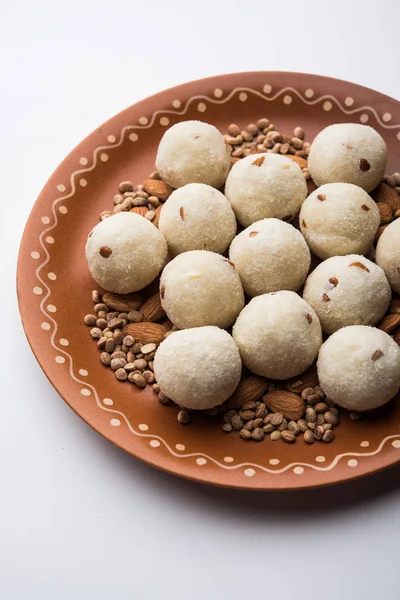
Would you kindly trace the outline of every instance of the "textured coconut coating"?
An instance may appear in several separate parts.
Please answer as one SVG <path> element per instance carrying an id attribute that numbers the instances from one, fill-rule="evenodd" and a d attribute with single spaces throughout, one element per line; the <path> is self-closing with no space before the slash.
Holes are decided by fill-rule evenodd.
<path id="1" fill-rule="evenodd" d="M 338 255 L 344 255 L 353 253 L 364 254 L 368 252 L 372 245 L 380 222 L 380 215 L 376 204 L 365 191 L 356 185 L 344 183 L 329 183 L 322 186 L 310 194 L 303 204 L 299 215 L 301 231 L 313 253 L 323 259 Z"/>
<path id="2" fill-rule="evenodd" d="M 321 327 L 317 316 L 313 309 L 300 297 L 296 293 L 289 291 L 280 291 L 255 297 L 250 302 L 241 312 L 233 328 L 233 337 L 239 349 L 243 363 L 251 371 L 259 375 L 276 379 L 286 379 L 298 375 L 310 366 L 315 359 L 322 342 L 322 336 Z"/>
<path id="3" fill-rule="evenodd" d="M 341 329 L 333 334 L 322 346 L 320 350 L 317 365 L 319 382 L 327 397 L 339 405 L 350 410 L 363 411 L 373 409 L 384 404 L 396 395 L 400 385 L 400 348 L 388 334 L 376 328 L 365 326 L 350 326 Z"/>
<path id="4" fill-rule="evenodd" d="M 245 227 L 261 219 L 275 217 L 288 221 L 292 220 L 299 210 L 307 194 L 307 187 L 300 167 L 293 161 L 281 155 L 271 153 L 250 155 L 234 164 L 228 176 L 225 187 L 225 194 L 232 206 L 238 221 Z"/>
<path id="5" fill-rule="evenodd" d="M 210 325 L 215 325 L 222 328 L 227 328 L 234 322 L 244 305 L 244 295 L 242 285 L 238 274 L 233 264 L 219 254 L 202 250 L 197 250 L 183 253 L 174 258 L 163 270 L 160 281 L 160 292 L 162 305 L 170 320 L 180 329 Z"/>
<path id="6" fill-rule="evenodd" d="M 389 305 L 391 296 L 390 286 L 382 269 L 361 255 L 353 255 L 331 257 L 316 267 L 306 280 L 303 297 L 312 307 L 318 315 L 322 328 L 326 333 L 330 334 L 343 327 L 350 325 L 375 325 L 384 315 Z"/>
<path id="7" fill-rule="evenodd" d="M 233 393 L 240 380 L 242 365 L 238 349 L 233 339 L 226 331 L 213 326 L 207 326 L 173 332 L 161 344 L 156 353 L 154 361 L 154 370 L 157 381 L 164 393 L 175 402 L 182 407 L 193 409 L 209 409 L 221 404 Z"/>
<path id="8" fill-rule="evenodd" d="M 384 175 L 387 155 L 386 145 L 382 137 L 372 127 L 360 124 L 348 123 L 330 125 L 320 132 L 313 141 L 308 159 L 308 167 L 313 180 L 319 186 L 326 183 L 335 182 L 343 182 L 356 184 L 368 192 L 374 189 L 379 183 Z"/>
<path id="9" fill-rule="evenodd" d="M 165 132 L 159 144 L 156 160 L 156 167 L 163 179 L 173 187 L 177 188 L 190 183 L 203 183 L 218 188 L 224 184 L 230 168 L 231 160 L 230 151 L 221 133 L 212 125 L 199 121 L 183 121 L 174 125 Z"/>
<path id="10" fill-rule="evenodd" d="M 148 285 L 159 273 L 165 264 L 167 256 L 167 244 L 164 237 L 156 227 L 143 217 L 135 213 L 122 212 L 108 218 L 97 224 L 89 234 L 86 245 L 86 257 L 91 274 L 97 283 L 103 288 L 112 292 L 125 294 L 139 290 Z"/>
<path id="11" fill-rule="evenodd" d="M 384 271 L 393 290 L 399 294 L 400 294 L 400 219 L 397 219 L 388 226 L 383 232 L 379 239 L 376 249 L 376 262 Z"/>
<path id="12" fill-rule="evenodd" d="M 230 258 L 234 263 L 241 279 L 244 290 L 248 295 L 253 296 L 280 290 L 288 290 L 297 291 L 304 282 L 310 266 L 311 256 L 309 249 L 301 233 L 291 225 L 275 218 L 261 220 L 254 223 L 235 237 L 230 247 L 229 254 Z"/>
<path id="13" fill-rule="evenodd" d="M 190 250 L 208 250 L 222 254 L 227 248 L 235 235 L 237 227 L 236 219 L 229 202 L 222 193 L 211 186 L 199 183 L 192 183 L 184 186 L 174 191 L 164 205 L 160 217 L 159 228 L 165 237 L 170 251 L 175 255 Z"/>

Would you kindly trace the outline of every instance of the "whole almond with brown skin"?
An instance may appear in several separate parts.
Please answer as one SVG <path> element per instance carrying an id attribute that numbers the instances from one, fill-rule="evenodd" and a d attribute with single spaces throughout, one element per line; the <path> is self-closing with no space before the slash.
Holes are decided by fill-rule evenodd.
<path id="1" fill-rule="evenodd" d="M 390 334 L 396 330 L 400 325 L 400 314 L 390 314 L 386 316 L 378 323 L 377 327 L 381 330 L 389 334 Z"/>
<path id="2" fill-rule="evenodd" d="M 301 394 L 305 389 L 309 387 L 313 388 L 319 384 L 318 380 L 317 371 L 315 367 L 311 367 L 299 376 L 292 378 L 286 381 L 285 388 L 289 391 L 297 394 Z"/>
<path id="3" fill-rule="evenodd" d="M 246 402 L 253 401 L 255 402 L 260 399 L 267 389 L 268 385 L 268 381 L 263 377 L 256 375 L 252 375 L 242 379 L 235 391 L 228 401 L 227 404 L 230 409 L 240 409 Z"/>
<path id="4" fill-rule="evenodd" d="M 155 215 L 151 222 L 157 227 L 158 227 L 161 211 L 163 207 L 163 205 L 161 205 L 154 211 L 155 213 Z"/>
<path id="5" fill-rule="evenodd" d="M 400 208 L 400 199 L 395 190 L 385 183 L 380 183 L 379 185 L 372 194 L 374 198 L 377 203 L 383 203 L 389 205 L 393 212 Z"/>
<path id="6" fill-rule="evenodd" d="M 145 190 L 149 195 L 158 197 L 161 200 L 167 200 L 173 191 L 173 189 L 165 182 L 161 180 L 148 179 L 144 181 L 143 185 Z"/>
<path id="7" fill-rule="evenodd" d="M 267 406 L 271 411 L 280 413 L 287 419 L 296 421 L 304 416 L 305 408 L 305 402 L 297 394 L 284 390 L 276 390 L 263 396 L 263 400 Z"/>
<path id="8" fill-rule="evenodd" d="M 144 217 L 147 213 L 148 212 L 148 208 L 144 206 L 141 206 L 137 207 L 131 208 L 129 212 L 133 212 L 140 215 Z"/>
<path id="9" fill-rule="evenodd" d="M 164 340 L 167 330 L 161 325 L 156 323 L 144 322 L 138 323 L 130 323 L 124 327 L 123 331 L 125 335 L 130 335 L 134 338 L 136 342 L 143 344 L 154 343 L 158 345 Z"/>
<path id="10" fill-rule="evenodd" d="M 110 292 L 106 292 L 102 297 L 103 303 L 113 310 L 121 312 L 128 312 L 132 310 L 137 310 L 141 307 L 143 303 L 143 299 L 140 295 L 135 293 L 127 294 L 117 294 Z"/>
<path id="11" fill-rule="evenodd" d="M 373 241 L 377 242 L 385 229 L 386 229 L 387 225 L 385 225 L 387 224 L 379 226 L 379 227 L 377 231 L 375 236 L 375 240 Z"/>
<path id="12" fill-rule="evenodd" d="M 400 298 L 392 298 L 389 309 L 390 313 L 399 314 L 400 314 Z"/>
<path id="13" fill-rule="evenodd" d="M 380 216 L 380 222 L 382 225 L 387 224 L 391 222 L 393 218 L 393 212 L 391 207 L 387 204 L 381 202 L 377 202 L 376 204 L 379 210 Z"/>
<path id="14" fill-rule="evenodd" d="M 301 157 L 296 155 L 292 155 L 286 154 L 286 157 L 297 163 L 302 169 L 307 167 L 307 160 Z"/>
<path id="15" fill-rule="evenodd" d="M 161 301 L 159 292 L 158 292 L 152 296 L 142 305 L 141 310 L 143 317 L 143 322 L 155 322 L 160 320 L 166 317 L 166 314 L 161 305 Z"/>

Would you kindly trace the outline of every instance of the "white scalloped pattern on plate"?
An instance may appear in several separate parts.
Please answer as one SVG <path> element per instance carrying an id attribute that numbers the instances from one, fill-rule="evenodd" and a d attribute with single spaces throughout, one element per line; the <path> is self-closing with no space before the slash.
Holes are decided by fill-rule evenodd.
<path id="1" fill-rule="evenodd" d="M 330 464 L 323 466 L 309 463 L 293 462 L 280 468 L 272 469 L 253 463 L 226 464 L 235 462 L 233 457 L 225 457 L 220 460 L 203 453 L 184 453 L 185 447 L 181 444 L 174 445 L 178 452 L 160 436 L 145 432 L 150 428 L 145 424 L 139 424 L 136 430 L 124 413 L 109 407 L 113 404 L 112 399 L 101 399 L 95 387 L 75 376 L 73 358 L 65 349 L 65 339 L 61 344 L 64 348 L 56 344 L 58 325 L 55 319 L 48 313 L 54 313 L 57 309 L 51 304 L 46 304 L 51 294 L 51 290 L 41 275 L 41 271 L 49 263 L 50 254 L 44 240 L 49 244 L 53 243 L 53 237 L 48 235 L 59 223 L 56 208 L 59 203 L 71 199 L 76 193 L 76 181 L 81 187 L 85 187 L 88 181 L 80 176 L 94 170 L 100 161 L 105 163 L 109 156 L 104 152 L 120 146 L 124 142 L 126 132 L 133 132 L 128 136 L 131 141 L 136 141 L 138 137 L 134 130 L 143 130 L 151 128 L 160 116 L 159 122 L 165 126 L 170 122 L 166 115 L 183 116 L 195 101 L 198 111 L 203 114 L 207 108 L 207 103 L 223 104 L 228 102 L 237 95 L 241 102 L 246 102 L 249 95 L 256 95 L 269 103 L 282 97 L 282 102 L 289 107 L 294 96 L 309 106 L 320 104 L 321 110 L 330 111 L 335 104 L 345 115 L 359 115 L 360 122 L 367 122 L 372 115 L 384 129 L 398 129 L 397 138 L 400 142 L 400 124 L 388 124 L 392 117 L 389 113 L 384 113 L 381 118 L 373 107 L 365 106 L 350 109 L 354 104 L 354 98 L 345 97 L 344 105 L 332 95 L 327 94 L 314 99 L 315 90 L 307 89 L 304 96 L 292 87 L 284 87 L 270 97 L 273 87 L 267 83 L 263 87 L 265 93 L 249 88 L 235 88 L 223 99 L 223 91 L 218 88 L 214 90 L 214 97 L 196 95 L 187 100 L 181 111 L 177 109 L 182 106 L 180 100 L 174 100 L 173 105 L 176 110 L 156 110 L 150 120 L 145 116 L 138 118 L 139 125 L 126 126 L 120 131 L 119 139 L 114 135 L 108 135 L 108 146 L 99 146 L 93 151 L 92 164 L 88 167 L 76 170 L 70 176 L 71 192 L 57 198 L 52 203 L 53 224 L 43 230 L 39 237 L 39 242 L 45 256 L 44 260 L 36 269 L 36 276 L 42 287 L 36 287 L 34 291 L 37 297 L 42 296 L 43 287 L 47 292 L 40 302 L 40 310 L 53 327 L 46 322 L 44 329 L 51 330 L 50 343 L 58 353 L 55 359 L 58 364 L 68 363 L 70 376 L 79 386 L 84 385 L 79 392 L 86 397 L 93 396 L 99 409 L 111 413 L 110 426 L 115 427 L 121 426 L 121 419 L 133 434 L 140 437 L 149 438 L 149 445 L 154 448 L 164 447 L 172 456 L 184 459 L 190 459 L 201 468 L 209 461 L 226 470 L 235 470 L 240 469 L 245 477 L 252 477 L 259 472 L 278 474 L 291 470 L 298 476 L 304 473 L 305 468 L 321 471 L 331 471 L 342 459 L 347 458 L 347 465 L 351 468 L 356 468 L 358 464 L 356 457 L 366 458 L 377 455 L 390 440 L 392 447 L 400 449 L 400 433 L 385 437 L 374 451 L 366 452 L 350 452 L 337 455 Z M 34 249 L 31 253 L 33 259 L 38 260 L 41 255 Z M 65 192 L 66 188 L 62 183 L 55 187 L 59 192 Z M 279 460 L 271 458 L 268 464 L 275 465 L 279 464 Z M 58 209 L 61 214 L 67 214 L 67 208 L 63 206 Z M 324 457 L 317 457 L 316 461 L 320 463 L 325 461 Z M 51 220 L 47 217 L 41 220 L 47 225 Z M 363 442 L 360 447 L 367 447 L 367 442 Z M 80 163 L 88 164 L 85 160 Z M 78 373 L 83 374 L 81 368 Z"/>

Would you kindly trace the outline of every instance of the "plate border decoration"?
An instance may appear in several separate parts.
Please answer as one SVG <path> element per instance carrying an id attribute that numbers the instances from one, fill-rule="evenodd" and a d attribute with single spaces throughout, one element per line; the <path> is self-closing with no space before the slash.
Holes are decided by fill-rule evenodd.
<path id="1" fill-rule="evenodd" d="M 64 337 L 56 341 L 58 326 L 55 306 L 51 304 L 51 289 L 42 274 L 43 269 L 50 261 L 52 244 L 54 240 L 51 234 L 57 227 L 63 215 L 68 214 L 68 204 L 75 195 L 79 185 L 84 188 L 87 184 L 84 174 L 95 170 L 99 165 L 108 161 L 110 152 L 122 145 L 127 138 L 134 143 L 140 138 L 140 132 L 152 128 L 156 123 L 166 127 L 170 124 L 168 116 L 182 117 L 197 103 L 196 110 L 200 114 L 206 113 L 208 104 L 222 105 L 234 99 L 245 103 L 251 95 L 257 96 L 267 103 L 282 99 L 282 103 L 290 108 L 294 96 L 310 107 L 317 107 L 327 113 L 335 106 L 345 115 L 358 115 L 361 123 L 370 123 L 373 118 L 382 128 L 398 130 L 396 137 L 400 141 L 400 124 L 392 124 L 392 115 L 386 111 L 380 116 L 373 106 L 355 106 L 355 100 L 347 95 L 343 103 L 331 94 L 323 94 L 316 97 L 313 88 L 307 88 L 303 94 L 291 86 L 285 86 L 272 93 L 273 86 L 265 82 L 261 91 L 248 87 L 235 87 L 224 98 L 224 92 L 216 86 L 212 95 L 197 94 L 189 97 L 184 104 L 177 98 L 172 101 L 172 109 L 160 109 L 153 112 L 150 119 L 145 116 L 139 117 L 137 125 L 124 125 L 119 133 L 107 135 L 108 145 L 99 145 L 93 150 L 91 159 L 81 158 L 80 163 L 82 167 L 71 172 L 69 176 L 70 192 L 61 182 L 54 187 L 61 194 L 52 201 L 51 207 L 52 219 L 48 217 L 41 217 L 41 221 L 45 226 L 39 235 L 40 254 L 35 247 L 29 254 L 34 261 L 43 258 L 34 271 L 38 282 L 33 289 L 33 296 L 40 301 L 39 308 L 46 320 L 40 326 L 51 333 L 49 340 L 52 347 L 57 353 L 55 360 L 60 364 L 67 364 L 71 379 L 80 386 L 81 395 L 94 398 L 98 408 L 110 414 L 110 426 L 119 427 L 124 423 L 133 435 L 148 439 L 151 448 L 164 448 L 173 456 L 180 459 L 194 459 L 194 463 L 200 467 L 210 462 L 224 470 L 233 471 L 240 470 L 244 477 L 253 477 L 259 471 L 273 475 L 278 475 L 290 470 L 297 475 L 302 475 L 306 468 L 321 472 L 332 471 L 343 459 L 347 459 L 347 466 L 355 468 L 359 465 L 357 458 L 366 458 L 378 455 L 389 441 L 393 448 L 400 449 L 400 433 L 386 436 L 375 449 L 362 452 L 343 452 L 335 456 L 329 464 L 324 466 L 325 456 L 316 457 L 317 464 L 296 461 L 277 468 L 271 468 L 252 462 L 234 463 L 235 459 L 227 456 L 222 461 L 202 452 L 193 452 L 185 453 L 185 447 L 181 444 L 177 444 L 173 447 L 162 436 L 149 433 L 147 423 L 139 423 L 135 428 L 123 412 L 112 407 L 113 401 L 108 398 L 101 399 L 95 386 L 85 381 L 88 372 L 74 364 L 73 356 L 67 350 L 69 343 Z M 48 273 L 47 277 L 54 282 L 58 277 L 53 273 Z M 277 459 L 271 459 L 269 464 L 277 466 L 281 462 Z M 362 441 L 360 447 L 369 448 L 370 442 Z"/>

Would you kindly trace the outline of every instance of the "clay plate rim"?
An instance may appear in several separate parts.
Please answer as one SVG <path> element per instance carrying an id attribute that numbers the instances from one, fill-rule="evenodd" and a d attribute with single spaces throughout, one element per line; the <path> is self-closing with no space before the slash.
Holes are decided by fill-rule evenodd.
<path id="1" fill-rule="evenodd" d="M 52 260 L 50 254 L 54 242 L 38 245 L 38 236 L 62 225 L 62 218 L 54 209 L 59 206 L 61 187 L 61 198 L 82 196 L 95 181 L 79 185 L 81 174 L 88 173 L 88 180 L 111 160 L 112 151 L 126 141 L 129 132 L 151 131 L 156 126 L 163 128 L 173 119 L 196 118 L 220 122 L 222 115 L 211 112 L 224 105 L 225 126 L 231 121 L 250 122 L 243 109 L 254 101 L 271 103 L 271 111 L 266 104 L 264 114 L 277 121 L 277 126 L 283 128 L 285 123 L 294 123 L 299 109 L 292 110 L 292 106 L 318 111 L 318 126 L 299 120 L 298 124 L 313 134 L 330 122 L 357 120 L 371 124 L 385 137 L 389 150 L 388 173 L 396 169 L 396 156 L 400 148 L 400 103 L 375 91 L 340 80 L 305 74 L 284 72 L 254 72 L 219 76 L 192 82 L 161 92 L 126 109 L 99 127 L 74 149 L 61 164 L 47 182 L 33 208 L 22 238 L 17 271 L 17 292 L 23 327 L 32 350 L 50 382 L 74 411 L 99 433 L 134 456 L 165 471 L 197 481 L 228 487 L 261 490 L 295 489 L 327 485 L 349 480 L 384 469 L 399 462 L 400 433 L 393 433 L 380 442 L 373 452 L 348 451 L 328 470 L 323 466 L 297 460 L 281 469 L 266 468 L 251 460 L 238 460 L 230 466 L 226 464 L 219 469 L 213 457 L 197 451 L 182 455 L 176 452 L 173 461 L 162 443 L 155 444 L 161 437 L 136 429 L 134 437 L 128 432 L 125 414 L 117 411 L 123 418 L 118 426 L 111 426 L 104 418 L 104 411 L 113 414 L 115 410 L 104 406 L 86 381 L 76 378 L 72 361 L 69 372 L 65 372 L 67 364 L 54 364 L 54 349 L 63 357 L 74 359 L 64 347 L 48 345 L 49 330 L 53 339 L 59 328 L 51 326 L 52 316 L 34 304 L 33 297 L 41 307 L 51 294 L 56 297 L 57 291 L 44 284 L 49 293 L 38 292 L 36 272 Z M 43 249 L 50 256 L 34 270 L 36 259 L 32 260 L 33 248 Z M 89 390 L 90 403 L 96 395 L 97 405 L 86 404 L 79 395 L 79 388 Z M 50 328 L 47 332 L 39 328 L 45 314 L 50 320 Z M 142 161 L 150 165 L 156 151 L 153 144 L 150 155 Z M 262 454 L 268 444 L 250 444 Z M 280 450 L 272 443 L 275 454 L 285 454 L 284 444 Z M 330 454 L 328 446 L 320 444 L 320 453 Z M 247 453 L 250 443 L 245 443 L 238 451 Z M 93 360 L 98 361 L 97 349 L 92 345 Z M 105 209 L 111 205 L 109 195 L 103 202 Z M 53 217 L 38 218 L 44 210 Z M 97 216 L 101 209 L 96 205 L 91 212 Z M 391 429 L 399 429 L 392 416 Z M 81 157 L 94 157 L 84 164 Z M 142 168 L 142 179 L 149 173 Z M 81 335 L 88 339 L 88 332 L 81 331 Z M 53 218 L 59 218 L 59 223 L 52 224 Z M 147 442 L 154 443 L 150 452 Z M 146 150 L 146 137 L 142 147 Z M 111 375 L 107 370 L 104 379 Z M 160 123 L 155 121 L 161 114 Z"/>

